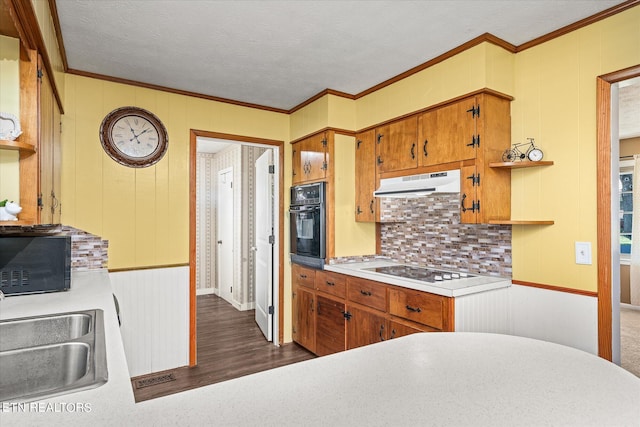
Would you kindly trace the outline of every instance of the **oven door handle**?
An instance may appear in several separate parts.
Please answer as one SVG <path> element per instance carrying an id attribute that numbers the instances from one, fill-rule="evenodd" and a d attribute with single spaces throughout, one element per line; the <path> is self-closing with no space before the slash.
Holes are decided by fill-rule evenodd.
<path id="1" fill-rule="evenodd" d="M 309 211 L 316 210 L 320 208 L 319 206 L 291 206 L 290 209 L 291 212 L 304 212 Z"/>

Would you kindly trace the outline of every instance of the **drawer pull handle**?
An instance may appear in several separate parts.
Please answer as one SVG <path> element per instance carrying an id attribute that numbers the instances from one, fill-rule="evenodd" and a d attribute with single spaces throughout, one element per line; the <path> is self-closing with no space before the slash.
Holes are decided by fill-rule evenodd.
<path id="1" fill-rule="evenodd" d="M 412 312 L 415 312 L 420 313 L 421 311 L 422 310 L 418 307 L 412 307 L 408 305 L 406 305 L 406 309 Z"/>
<path id="2" fill-rule="evenodd" d="M 326 281 L 326 285 L 331 286 L 335 286 L 335 283 L 334 282 Z"/>
<path id="3" fill-rule="evenodd" d="M 300 278 L 305 279 L 307 278 L 307 275 L 301 274 L 300 274 Z"/>
<path id="4" fill-rule="evenodd" d="M 383 335 L 384 329 L 384 325 L 383 323 L 380 327 L 379 335 L 380 339 L 380 341 L 385 341 L 385 339 Z"/>
<path id="5" fill-rule="evenodd" d="M 360 290 L 360 293 L 365 296 L 372 296 L 372 293 L 368 291 L 362 290 Z"/>

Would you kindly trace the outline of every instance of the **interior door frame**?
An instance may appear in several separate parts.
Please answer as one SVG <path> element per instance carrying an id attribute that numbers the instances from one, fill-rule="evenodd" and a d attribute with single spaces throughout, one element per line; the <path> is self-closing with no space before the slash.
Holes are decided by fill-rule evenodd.
<path id="1" fill-rule="evenodd" d="M 277 147 L 278 156 L 277 171 L 278 198 L 277 202 L 280 211 L 284 205 L 284 141 L 259 138 L 248 136 L 193 129 L 190 129 L 189 165 L 189 295 L 189 366 L 192 367 L 197 365 L 196 318 L 196 210 L 196 193 L 197 137 L 220 139 L 251 143 Z M 283 342 L 284 332 L 284 243 L 284 214 L 278 214 L 278 275 L 278 318 L 274 336 L 274 344 L 279 345 Z"/>
<path id="2" fill-rule="evenodd" d="M 611 151 L 612 147 L 611 136 L 611 86 L 618 82 L 640 76 L 640 64 L 628 68 L 597 77 L 596 119 L 597 139 L 597 244 L 598 286 L 598 352 L 599 356 L 611 362 L 613 355 L 612 306 L 612 277 L 611 214 Z"/>

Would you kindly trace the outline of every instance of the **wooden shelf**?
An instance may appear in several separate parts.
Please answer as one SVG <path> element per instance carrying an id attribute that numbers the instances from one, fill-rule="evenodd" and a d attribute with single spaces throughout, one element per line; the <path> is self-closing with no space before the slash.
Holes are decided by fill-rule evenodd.
<path id="1" fill-rule="evenodd" d="M 0 227 L 11 226 L 31 226 L 35 224 L 35 221 L 23 220 L 18 219 L 17 221 L 0 221 Z"/>
<path id="2" fill-rule="evenodd" d="M 555 221 L 549 220 L 489 220 L 489 224 L 502 225 L 553 225 Z"/>
<path id="3" fill-rule="evenodd" d="M 0 139 L 0 149 L 18 150 L 24 152 L 35 153 L 35 147 L 34 145 L 15 140 L 8 140 Z"/>
<path id="4" fill-rule="evenodd" d="M 488 165 L 493 168 L 506 168 L 510 169 L 523 168 L 543 166 L 549 166 L 555 163 L 552 161 L 539 161 L 535 162 L 531 161 L 522 161 L 518 162 L 492 162 Z"/>

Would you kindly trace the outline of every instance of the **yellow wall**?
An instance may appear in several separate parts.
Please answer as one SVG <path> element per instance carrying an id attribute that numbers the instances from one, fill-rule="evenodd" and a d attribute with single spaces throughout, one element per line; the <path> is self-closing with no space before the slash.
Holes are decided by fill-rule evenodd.
<path id="1" fill-rule="evenodd" d="M 410 113 L 486 87 L 509 94 L 513 92 L 513 54 L 492 44 L 485 42 L 402 80 L 356 100 L 356 128 L 362 129 L 390 119 Z"/>
<path id="2" fill-rule="evenodd" d="M 288 141 L 288 119 L 286 115 L 88 78 L 67 75 L 65 114 L 63 118 L 62 187 L 63 222 L 101 236 L 110 241 L 109 268 L 129 268 L 188 263 L 189 145 L 190 129 L 196 129 Z M 169 136 L 169 149 L 164 158 L 152 167 L 138 169 L 121 166 L 104 153 L 98 137 L 99 126 L 105 115 L 114 109 L 128 105 L 140 106 L 153 112 L 165 123 Z"/>
<path id="3" fill-rule="evenodd" d="M 531 136 L 545 153 L 545 159 L 555 161 L 554 166 L 512 172 L 512 214 L 513 218 L 552 219 L 556 225 L 542 227 L 518 226 L 513 229 L 513 275 L 514 279 L 592 291 L 597 291 L 596 238 L 596 76 L 640 64 L 640 6 L 536 47 L 517 53 L 515 60 L 515 100 L 512 104 L 512 142 L 523 142 Z M 574 241 L 586 241 L 592 244 L 594 265 L 575 265 Z"/>
<path id="4" fill-rule="evenodd" d="M 20 118 L 19 81 L 19 40 L 17 39 L 4 36 L 0 36 L 0 112 L 5 112 Z M 19 152 L 17 151 L 0 149 L 0 201 L 6 199 L 19 202 Z"/>

